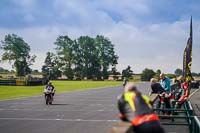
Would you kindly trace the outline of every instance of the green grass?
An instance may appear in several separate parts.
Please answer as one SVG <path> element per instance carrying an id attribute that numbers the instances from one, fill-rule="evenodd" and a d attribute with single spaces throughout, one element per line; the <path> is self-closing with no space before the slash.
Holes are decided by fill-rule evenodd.
<path id="1" fill-rule="evenodd" d="M 58 93 L 70 91 L 82 90 L 91 89 L 108 86 L 111 86 L 122 85 L 122 82 L 110 81 L 52 81 L 52 82 L 56 89 L 56 93 Z M 31 96 L 42 95 L 45 86 L 0 86 L 0 100 L 5 99 L 9 99 L 23 97 Z"/>

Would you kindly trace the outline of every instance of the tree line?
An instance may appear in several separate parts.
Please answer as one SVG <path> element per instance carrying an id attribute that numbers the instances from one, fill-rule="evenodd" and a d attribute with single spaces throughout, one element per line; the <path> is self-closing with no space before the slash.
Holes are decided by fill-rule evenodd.
<path id="1" fill-rule="evenodd" d="M 114 48 L 114 44 L 107 38 L 101 35 L 98 35 L 94 38 L 87 36 L 81 36 L 78 38 L 73 40 L 69 36 L 65 35 L 66 36 L 60 36 L 56 39 L 54 43 L 55 47 L 55 53 L 51 52 L 46 52 L 46 57 L 44 61 L 44 65 L 42 67 L 42 74 L 46 77 L 50 79 L 56 79 L 62 75 L 66 75 L 67 78 L 71 80 L 74 79 L 90 79 L 101 80 L 108 79 L 108 75 L 113 75 L 113 79 L 117 79 L 117 75 L 122 75 L 122 79 L 124 78 L 128 79 L 132 79 L 133 71 L 129 65 L 121 73 L 117 71 L 116 66 L 118 63 L 118 57 L 115 52 Z M 15 70 L 16 76 L 24 76 L 31 73 L 39 73 L 39 70 L 33 70 L 29 67 L 35 62 L 36 55 L 30 55 L 31 48 L 23 39 L 23 38 L 18 36 L 14 34 L 7 34 L 1 42 L 0 47 L 3 51 L 2 58 L 1 56 L 1 61 L 6 61 L 13 62 L 13 67 Z M 145 68 L 141 74 L 141 81 L 149 81 L 153 77 L 159 78 L 159 74 L 162 72 L 158 69 L 155 73 L 152 69 Z M 177 68 L 173 74 L 168 76 L 172 77 L 179 75 L 182 75 L 182 69 Z M 9 71 L 1 67 L 0 68 L 0 73 L 8 73 Z M 194 73 L 193 71 L 192 76 L 200 76 L 200 73 Z"/>
<path id="2" fill-rule="evenodd" d="M 83 78 L 92 79 L 96 79 L 98 80 L 107 79 L 109 74 L 116 73 L 116 66 L 118 63 L 118 57 L 115 53 L 114 48 L 114 44 L 107 38 L 101 35 L 98 35 L 94 38 L 87 36 L 81 36 L 78 38 L 73 40 L 67 36 L 59 36 L 54 43 L 56 47 L 55 49 L 55 53 L 51 52 L 47 52 L 43 67 L 42 68 L 42 73 L 46 76 L 51 79 L 55 79 L 61 76 L 61 73 L 67 76 L 68 79 L 85 79 Z M 4 39 L 1 43 L 0 47 L 4 52 L 1 58 L 2 61 L 9 61 L 9 62 L 13 61 L 13 68 L 15 68 L 17 76 L 24 76 L 32 72 L 30 67 L 35 61 L 36 55 L 30 55 L 30 51 L 31 49 L 29 45 L 20 37 L 14 34 L 7 34 Z"/>
<path id="3" fill-rule="evenodd" d="M 94 38 L 87 36 L 82 36 L 77 39 L 73 40 L 67 36 L 59 36 L 54 43 L 56 47 L 56 49 L 55 47 L 56 53 L 47 52 L 47 55 L 45 60 L 45 64 L 42 68 L 42 72 L 51 78 L 55 78 L 60 76 L 61 74 L 62 73 L 68 77 L 68 79 L 85 79 L 83 78 L 89 79 L 93 79 L 100 80 L 107 79 L 110 73 L 112 73 L 116 70 L 116 66 L 118 63 L 118 57 L 115 53 L 114 48 L 114 46 L 109 39 L 102 36 L 98 35 Z M 114 71 L 110 71 L 109 67 L 110 69 Z"/>

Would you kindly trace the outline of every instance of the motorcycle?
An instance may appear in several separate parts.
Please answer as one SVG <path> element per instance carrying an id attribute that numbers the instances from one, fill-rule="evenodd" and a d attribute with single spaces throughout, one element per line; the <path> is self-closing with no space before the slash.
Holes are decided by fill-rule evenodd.
<path id="1" fill-rule="evenodd" d="M 44 92 L 45 96 L 46 105 L 50 104 L 51 105 L 53 100 L 53 96 L 51 91 L 47 89 L 46 88 Z"/>

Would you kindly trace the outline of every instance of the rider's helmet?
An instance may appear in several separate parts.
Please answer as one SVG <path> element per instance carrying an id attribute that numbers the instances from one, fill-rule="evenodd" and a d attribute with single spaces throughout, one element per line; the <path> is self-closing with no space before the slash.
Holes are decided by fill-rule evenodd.
<path id="1" fill-rule="evenodd" d="M 47 85 L 51 85 L 51 84 L 50 80 L 47 84 Z"/>

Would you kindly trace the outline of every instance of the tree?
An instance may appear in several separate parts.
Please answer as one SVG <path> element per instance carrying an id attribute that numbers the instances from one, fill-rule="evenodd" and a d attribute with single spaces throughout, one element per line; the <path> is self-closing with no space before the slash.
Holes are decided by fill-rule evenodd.
<path id="1" fill-rule="evenodd" d="M 92 79 L 98 76 L 96 75 L 99 74 L 100 74 L 100 65 L 98 61 L 99 60 L 98 56 L 97 52 L 98 53 L 96 48 L 94 44 L 95 40 L 92 38 L 88 36 L 83 36 L 79 37 L 77 42 L 78 42 L 79 45 L 81 50 L 81 54 L 79 58 L 82 58 L 83 69 L 83 73 L 84 77 L 87 77 L 87 79 Z"/>
<path id="2" fill-rule="evenodd" d="M 183 74 L 183 70 L 179 68 L 177 68 L 174 73 L 175 75 L 179 76 Z"/>
<path id="3" fill-rule="evenodd" d="M 95 68 L 97 71 L 100 66 L 97 60 L 98 60 L 96 48 L 94 44 L 94 39 L 88 36 L 81 36 L 78 40 L 79 45 L 81 49 L 82 57 L 84 67 L 83 71 L 86 78 L 87 76 L 87 79 L 91 79 L 93 78 L 94 70 L 94 66 L 93 66 L 94 64 L 96 68 Z"/>
<path id="4" fill-rule="evenodd" d="M 159 80 L 160 78 L 161 70 L 159 68 L 156 72 L 156 73 L 154 77 Z"/>
<path id="5" fill-rule="evenodd" d="M 98 54 L 99 62 L 102 72 L 101 70 L 101 74 L 105 80 L 106 79 L 108 78 L 108 72 L 109 66 L 113 66 L 114 67 L 118 64 L 117 59 L 118 61 L 118 57 L 119 56 L 115 55 L 114 46 L 108 39 L 103 36 L 97 35 L 95 39 L 95 44 Z"/>
<path id="6" fill-rule="evenodd" d="M 122 78 L 130 79 L 132 77 L 133 73 L 133 71 L 132 71 L 130 66 L 129 65 L 126 69 L 122 70 Z"/>
<path id="7" fill-rule="evenodd" d="M 14 61 L 14 65 L 13 65 L 16 70 L 16 75 L 19 76 L 24 76 L 29 73 L 31 72 L 31 71 L 30 67 L 35 60 L 36 56 L 35 55 L 31 56 L 30 55 L 30 50 L 31 50 L 29 45 L 23 40 L 23 38 L 16 36 L 18 35 L 13 34 L 9 34 L 5 36 L 4 41 L 1 41 L 2 45 L 1 44 L 0 48 L 4 50 L 4 52 L 2 56 L 2 61 L 10 61 L 8 62 Z"/>
<path id="8" fill-rule="evenodd" d="M 114 45 L 106 38 L 102 36 L 97 36 L 96 38 L 92 38 L 88 36 L 81 36 L 77 39 L 73 40 L 71 39 L 67 36 L 59 36 L 56 40 L 55 44 L 56 46 L 56 55 L 57 53 L 59 67 L 69 79 L 73 79 L 74 77 L 77 79 L 82 79 L 86 77 L 88 79 L 94 79 L 96 80 L 107 79 L 109 74 L 109 68 L 114 67 L 116 67 L 117 62 L 118 58 L 114 51 Z"/>
<path id="9" fill-rule="evenodd" d="M 61 76 L 61 71 L 59 69 L 58 63 L 59 64 L 57 60 L 58 60 L 56 56 L 54 56 L 56 55 L 50 52 L 47 52 L 45 60 L 45 65 L 42 66 L 42 72 L 45 77 L 48 77 L 48 79 L 56 79 Z"/>
<path id="10" fill-rule="evenodd" d="M 13 70 L 11 70 L 11 73 L 15 73 L 15 71 Z"/>
<path id="11" fill-rule="evenodd" d="M 116 80 L 118 80 L 118 76 L 116 75 L 120 75 L 120 72 L 117 71 L 116 66 L 113 66 L 110 72 L 108 73 L 111 75 L 113 75 L 113 79 Z"/>
<path id="12" fill-rule="evenodd" d="M 167 77 L 171 79 L 174 78 L 176 78 L 176 75 L 172 74 L 166 74 Z"/>
<path id="13" fill-rule="evenodd" d="M 33 69 L 31 73 L 34 74 L 39 74 L 40 73 L 39 70 L 35 69 L 34 71 Z"/>
<path id="14" fill-rule="evenodd" d="M 60 59 L 60 65 L 62 66 L 60 66 L 64 73 L 69 79 L 73 79 L 74 74 L 73 71 L 72 66 L 74 62 L 75 55 L 74 46 L 74 41 L 72 40 L 67 36 L 59 36 L 56 40 L 56 42 L 54 43 L 57 47 L 56 46 L 56 51 L 58 55 L 59 61 Z"/>
<path id="15" fill-rule="evenodd" d="M 74 40 L 74 55 L 75 53 L 74 58 L 74 76 L 77 77 L 75 78 L 79 80 L 84 78 L 84 65 L 82 55 L 82 51 L 80 47 L 79 42 L 78 44 L 76 40 Z"/>
<path id="16" fill-rule="evenodd" d="M 150 79 L 154 77 L 155 73 L 152 69 L 145 68 L 142 72 L 141 76 L 141 80 L 144 81 L 150 81 Z"/>
<path id="17" fill-rule="evenodd" d="M 5 69 L 2 67 L 0 67 L 0 73 L 9 73 L 9 70 Z"/>

